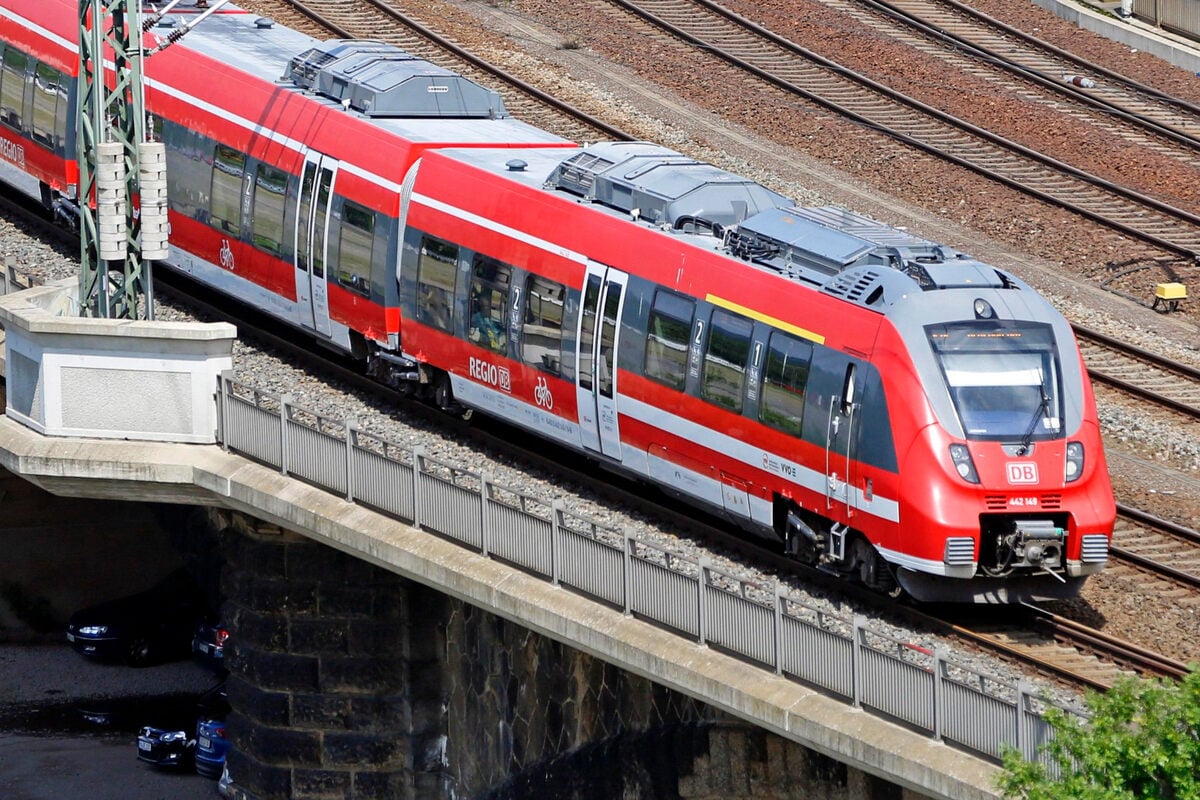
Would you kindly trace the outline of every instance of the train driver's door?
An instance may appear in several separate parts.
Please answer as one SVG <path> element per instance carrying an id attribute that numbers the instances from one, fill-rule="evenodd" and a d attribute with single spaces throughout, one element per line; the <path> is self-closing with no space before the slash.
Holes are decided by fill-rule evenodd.
<path id="1" fill-rule="evenodd" d="M 301 325 L 327 336 L 331 333 L 326 272 L 329 222 L 338 163 L 334 160 L 315 151 L 308 150 L 301 179 L 299 195 L 296 208 L 295 243 L 295 272 L 298 316 Z"/>
<path id="2" fill-rule="evenodd" d="M 838 503 L 844 505 L 846 517 L 852 516 L 856 505 L 853 489 L 853 476 L 854 443 L 856 439 L 855 427 L 859 422 L 855 415 L 859 405 L 858 392 L 858 371 L 856 363 L 848 363 L 842 376 L 841 392 L 830 398 L 825 457 L 826 485 L 826 509 L 834 509 Z"/>
<path id="3" fill-rule="evenodd" d="M 577 403 L 582 446 L 619 460 L 621 452 L 616 403 L 617 391 L 616 355 L 619 342 L 620 320 L 627 278 L 625 273 L 594 262 L 588 262 L 581 303 L 577 341 Z"/>

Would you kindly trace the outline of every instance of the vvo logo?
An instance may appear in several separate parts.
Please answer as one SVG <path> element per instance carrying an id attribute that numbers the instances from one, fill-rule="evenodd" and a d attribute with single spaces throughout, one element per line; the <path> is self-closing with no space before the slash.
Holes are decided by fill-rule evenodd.
<path id="1" fill-rule="evenodd" d="M 472 377 L 484 383 L 497 387 L 506 392 L 511 392 L 511 376 L 509 370 L 473 357 L 469 359 L 469 372 Z"/>
<path id="2" fill-rule="evenodd" d="M 1006 465 L 1008 482 L 1011 484 L 1034 484 L 1038 483 L 1038 472 L 1036 463 L 1022 462 L 1011 462 Z"/>

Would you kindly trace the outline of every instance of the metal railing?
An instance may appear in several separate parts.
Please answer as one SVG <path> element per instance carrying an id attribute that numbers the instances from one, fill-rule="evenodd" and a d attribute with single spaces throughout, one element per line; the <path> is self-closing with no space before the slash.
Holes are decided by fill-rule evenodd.
<path id="1" fill-rule="evenodd" d="M 19 270 L 12 263 L 7 256 L 0 267 L 0 296 L 28 289 L 41 284 L 42 281 Z"/>
<path id="2" fill-rule="evenodd" d="M 1012 684 L 930 650 L 870 629 L 862 618 L 833 614 L 787 596 L 782 585 L 764 585 L 568 511 L 559 500 L 528 495 L 494 481 L 485 473 L 473 472 L 357 429 L 354 419 L 334 420 L 293 405 L 290 398 L 271 395 L 237 382 L 227 374 L 220 379 L 218 439 L 227 450 L 247 456 L 392 517 L 414 525 L 635 616 L 809 686 L 858 707 L 996 762 L 1007 745 L 1033 759 L 1052 733 L 1041 712 L 1053 702 L 1037 697 L 1025 683 Z"/>
<path id="3" fill-rule="evenodd" d="M 1132 11 L 1137 18 L 1154 25 L 1180 34 L 1196 41 L 1200 47 L 1200 0 L 1133 0 Z"/>

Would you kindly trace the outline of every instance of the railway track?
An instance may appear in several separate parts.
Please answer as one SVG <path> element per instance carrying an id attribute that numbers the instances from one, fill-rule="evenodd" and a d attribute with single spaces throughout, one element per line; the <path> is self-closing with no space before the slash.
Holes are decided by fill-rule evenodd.
<path id="1" fill-rule="evenodd" d="M 952 623 L 952 630 L 965 639 L 975 642 L 1043 673 L 1094 690 L 1107 690 L 1119 678 L 1132 675 L 1151 677 L 1179 678 L 1188 673 L 1187 665 L 1040 608 L 1026 605 L 1020 609 L 1019 622 L 1009 619 L 993 622 L 968 621 Z"/>
<path id="2" fill-rule="evenodd" d="M 1109 553 L 1118 560 L 1182 587 L 1193 593 L 1200 591 L 1200 532 L 1160 518 L 1138 509 L 1118 503 L 1118 516 Z"/>
<path id="3" fill-rule="evenodd" d="M 1200 369 L 1165 357 L 1082 326 L 1074 326 L 1085 363 L 1093 380 L 1105 384 L 1194 420 L 1200 420 Z"/>
<path id="4" fill-rule="evenodd" d="M 823 0 L 828 5 L 861 19 L 871 16 L 877 29 L 921 49 L 938 49 L 938 57 L 984 72 L 998 68 L 1031 82 L 1053 94 L 1098 111 L 1112 120 L 1111 126 L 1089 114 L 1089 122 L 1106 128 L 1119 140 L 1132 142 L 1131 125 L 1151 136 L 1137 137 L 1138 148 L 1149 148 L 1195 165 L 1200 164 L 1200 107 L 1134 81 L 1019 30 L 957 0 Z M 1055 103 L 1055 108 L 1070 114 L 1069 108 Z"/>
<path id="5" fill-rule="evenodd" d="M 606 0 L 613 5 L 639 18 L 652 31 L 669 34 L 786 92 L 819 105 L 857 123 L 1039 199 L 1068 210 L 1176 256 L 1194 260 L 1200 257 L 1200 217 L 1025 147 L 919 101 L 812 52 L 708 0 Z"/>

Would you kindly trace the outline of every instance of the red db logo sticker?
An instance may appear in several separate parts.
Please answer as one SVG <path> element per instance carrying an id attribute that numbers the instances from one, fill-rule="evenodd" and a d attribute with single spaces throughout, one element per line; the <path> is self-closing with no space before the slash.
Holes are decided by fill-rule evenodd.
<path id="1" fill-rule="evenodd" d="M 1009 484 L 1034 484 L 1038 483 L 1038 476 L 1037 465 L 1034 463 L 1023 463 L 1013 462 L 1007 464 L 1007 475 Z"/>

